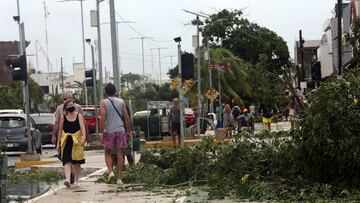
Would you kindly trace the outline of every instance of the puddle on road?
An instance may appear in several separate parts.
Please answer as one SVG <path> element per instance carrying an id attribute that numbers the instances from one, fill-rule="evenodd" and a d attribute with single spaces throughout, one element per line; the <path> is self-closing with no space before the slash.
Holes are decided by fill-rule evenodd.
<path id="1" fill-rule="evenodd" d="M 42 182 L 33 182 L 25 183 L 11 184 L 7 184 L 7 195 L 9 195 L 11 200 L 10 202 L 15 202 L 13 203 L 22 202 L 40 195 L 50 190 L 63 186 L 63 180 L 61 180 L 56 183 L 48 184 L 50 183 Z M 84 177 L 89 175 L 99 169 L 95 168 L 83 168 L 81 171 L 81 177 Z M 56 170 L 60 168 L 58 168 L 51 168 L 48 170 Z"/>

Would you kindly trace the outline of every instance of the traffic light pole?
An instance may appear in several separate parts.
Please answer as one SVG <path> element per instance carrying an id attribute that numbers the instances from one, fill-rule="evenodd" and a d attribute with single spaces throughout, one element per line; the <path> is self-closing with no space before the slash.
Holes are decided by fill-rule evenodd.
<path id="1" fill-rule="evenodd" d="M 182 71 L 181 54 L 181 45 L 179 40 L 178 45 L 178 65 L 179 83 L 179 90 L 180 108 L 180 135 L 181 139 L 180 146 L 183 147 L 184 145 L 184 120 L 183 105 L 183 101 L 182 84 Z"/>
<path id="2" fill-rule="evenodd" d="M 99 131 L 98 115 L 97 104 L 98 103 L 97 100 L 97 93 L 96 76 L 95 60 L 94 57 L 94 47 L 91 43 L 90 47 L 91 46 L 92 61 L 93 77 L 93 84 L 94 100 L 95 112 L 96 120 L 95 118 L 96 122 L 96 135 L 98 135 Z M 102 88 L 101 86 L 100 88 Z"/>
<path id="3" fill-rule="evenodd" d="M 20 23 L 22 24 L 21 29 L 21 40 L 20 42 L 22 47 L 23 53 L 21 54 L 25 56 L 25 67 L 23 68 L 26 68 L 26 79 L 24 85 L 25 89 L 24 93 L 26 93 L 23 95 L 25 99 L 25 106 L 26 120 L 26 124 L 27 132 L 26 130 L 27 136 L 28 145 L 27 152 L 28 154 L 32 154 L 34 153 L 32 145 L 32 138 L 30 122 L 30 108 L 29 89 L 29 80 L 27 67 L 26 56 L 25 36 L 24 25 L 24 23 Z"/>
<path id="4" fill-rule="evenodd" d="M 25 34 L 24 24 L 25 23 L 21 22 L 20 13 L 20 9 L 19 0 L 17 0 L 18 21 L 17 21 L 19 25 L 19 49 L 20 55 L 21 55 L 25 56 L 25 64 L 23 68 L 27 69 L 26 70 L 26 79 L 24 83 L 24 87 L 23 96 L 25 108 L 26 118 L 26 132 L 28 144 L 27 151 L 28 154 L 33 154 L 34 152 L 32 146 L 32 139 L 30 121 L 30 116 L 29 91 L 29 81 L 27 68 L 26 57 L 26 53 Z"/>

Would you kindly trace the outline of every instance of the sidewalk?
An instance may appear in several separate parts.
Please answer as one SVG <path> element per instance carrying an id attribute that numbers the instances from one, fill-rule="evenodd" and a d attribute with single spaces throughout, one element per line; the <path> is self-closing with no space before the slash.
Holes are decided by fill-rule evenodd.
<path id="1" fill-rule="evenodd" d="M 87 176 L 80 179 L 79 186 L 68 189 L 63 186 L 51 189 L 44 194 L 25 202 L 30 203 L 93 203 L 100 202 L 113 203 L 123 202 L 132 203 L 155 202 L 183 202 L 187 197 L 180 193 L 183 191 L 175 190 L 165 189 L 161 191 L 152 192 L 144 191 L 127 191 L 119 189 L 114 184 L 96 183 L 96 181 L 101 175 L 107 171 L 106 164 L 105 165 L 103 150 L 98 150 L 94 151 L 85 151 L 86 164 L 82 165 L 82 168 L 100 168 L 97 171 Z M 62 163 L 55 163 L 43 167 L 62 167 Z M 140 154 L 135 154 L 135 160 L 137 163 L 140 158 Z"/>
<path id="2" fill-rule="evenodd" d="M 50 189 L 49 191 L 42 195 L 26 202 L 31 203 L 95 203 L 99 202 L 114 203 L 120 202 L 133 203 L 156 202 L 179 202 L 198 201 L 202 202 L 204 198 L 207 203 L 206 194 L 200 195 L 196 195 L 188 198 L 183 190 L 163 189 L 160 191 L 148 191 L 124 190 L 118 189 L 116 185 L 100 183 L 95 183 L 98 178 L 105 172 L 107 171 L 106 165 L 104 159 L 104 154 L 103 150 L 85 151 L 86 164 L 82 165 L 83 168 L 97 168 L 97 171 L 81 179 L 78 187 L 68 189 L 63 186 L 59 188 Z M 276 124 L 272 124 L 272 132 L 277 131 L 290 130 L 290 122 L 280 122 Z M 62 164 L 60 162 L 44 166 L 47 167 L 62 167 Z M 256 131 L 260 131 L 264 128 L 261 123 L 255 125 Z M 140 154 L 135 154 L 135 162 L 138 162 L 140 158 Z M 231 200 L 225 199 L 220 202 L 234 202 Z M 208 201 L 211 202 L 219 202 L 218 200 Z M 208 133 L 213 133 L 212 131 Z"/>

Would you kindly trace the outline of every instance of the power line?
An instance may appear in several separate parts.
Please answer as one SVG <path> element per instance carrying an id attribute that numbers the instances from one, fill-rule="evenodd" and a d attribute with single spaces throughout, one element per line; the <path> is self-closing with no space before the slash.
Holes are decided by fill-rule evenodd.
<path id="1" fill-rule="evenodd" d="M 125 24 L 132 30 L 141 37 L 145 37 L 146 36 L 141 33 L 141 32 L 137 30 L 132 26 L 124 20 L 124 19 L 115 9 L 115 14 L 123 21 L 125 21 L 124 25 Z M 150 38 L 146 38 L 150 41 L 161 43 L 166 43 L 173 42 L 173 39 L 167 40 L 158 40 Z M 184 31 L 184 33 L 179 37 L 182 37 L 188 33 L 191 29 L 193 27 L 189 27 L 188 29 Z M 109 4 L 108 0 L 105 1 Z"/>
<path id="2" fill-rule="evenodd" d="M 119 53 L 122 53 L 124 55 L 141 56 L 141 54 L 132 52 L 119 51 Z M 110 48 L 102 47 L 102 50 L 111 51 L 111 50 Z M 163 54 L 173 55 L 177 53 L 172 52 L 168 52 L 170 53 L 165 53 Z M 143 56 L 151 56 L 151 54 L 146 54 Z"/>

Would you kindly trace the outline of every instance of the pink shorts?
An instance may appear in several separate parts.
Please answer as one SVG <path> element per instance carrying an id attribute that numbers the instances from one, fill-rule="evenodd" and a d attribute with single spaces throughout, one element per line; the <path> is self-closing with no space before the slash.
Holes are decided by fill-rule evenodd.
<path id="1" fill-rule="evenodd" d="M 111 149 L 114 147 L 116 147 L 116 149 L 125 149 L 127 146 L 127 136 L 125 131 L 120 131 L 122 132 L 104 133 L 104 138 L 103 136 L 104 141 L 104 145 L 105 149 Z"/>

